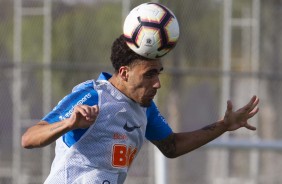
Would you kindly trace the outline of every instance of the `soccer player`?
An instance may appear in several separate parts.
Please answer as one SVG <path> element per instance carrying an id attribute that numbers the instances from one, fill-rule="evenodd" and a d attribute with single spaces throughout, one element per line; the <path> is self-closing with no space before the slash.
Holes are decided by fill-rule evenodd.
<path id="1" fill-rule="evenodd" d="M 123 36 L 121 36 L 113 42 L 111 60 L 115 71 L 113 75 L 102 72 L 97 80 L 89 80 L 73 88 L 72 92 L 62 99 L 54 109 L 35 125 L 29 128 L 22 136 L 22 147 L 27 148 L 45 147 L 56 140 L 55 156 L 50 173 L 45 182 L 46 184 L 61 183 L 69 184 L 74 183 L 109 184 L 124 183 L 130 165 L 140 150 L 145 139 L 151 141 L 167 158 L 174 158 L 187 153 L 207 143 L 228 131 L 236 130 L 242 127 L 252 130 L 257 129 L 249 124 L 248 120 L 258 112 L 259 99 L 255 96 L 243 107 L 236 111 L 233 111 L 231 100 L 227 102 L 227 109 L 223 119 L 196 131 L 179 133 L 173 132 L 169 125 L 160 113 L 153 100 L 158 90 L 161 86 L 159 75 L 163 69 L 161 59 L 147 59 L 134 53 L 127 45 Z"/>

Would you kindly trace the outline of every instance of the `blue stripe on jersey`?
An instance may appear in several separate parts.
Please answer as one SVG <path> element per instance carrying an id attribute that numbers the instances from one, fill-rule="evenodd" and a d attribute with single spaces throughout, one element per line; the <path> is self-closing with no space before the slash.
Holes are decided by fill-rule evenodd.
<path id="1" fill-rule="evenodd" d="M 94 90 L 93 85 L 93 81 L 89 80 L 74 87 L 72 93 L 71 93 L 62 99 L 54 109 L 41 120 L 46 121 L 49 123 L 52 123 L 64 120 L 65 119 L 70 117 L 76 105 L 85 104 L 90 106 L 97 105 L 98 103 L 98 94 L 96 90 Z M 86 129 L 78 129 L 70 131 L 63 135 L 63 140 L 67 146 L 71 146 L 78 141 L 83 134 L 88 130 Z"/>
<path id="2" fill-rule="evenodd" d="M 162 116 L 154 102 L 152 102 L 150 108 L 149 106 L 146 112 L 148 121 L 145 135 L 147 139 L 151 141 L 154 140 L 161 140 L 167 137 L 172 133 L 172 129 L 170 127 L 167 123 L 164 117 Z"/>

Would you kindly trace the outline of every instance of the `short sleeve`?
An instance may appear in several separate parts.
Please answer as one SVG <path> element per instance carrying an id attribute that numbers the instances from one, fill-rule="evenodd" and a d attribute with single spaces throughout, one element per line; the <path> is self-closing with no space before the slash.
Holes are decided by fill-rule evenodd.
<path id="1" fill-rule="evenodd" d="M 147 124 L 146 131 L 145 135 L 147 139 L 151 141 L 154 140 L 161 140 L 166 138 L 171 134 L 173 133 L 171 128 L 168 124 L 163 116 L 162 116 L 154 102 L 153 101 L 150 107 L 149 106 L 146 113 L 148 122 Z"/>
<path id="2" fill-rule="evenodd" d="M 47 122 L 51 124 L 65 119 L 70 117 L 74 109 L 77 105 L 83 104 L 91 106 L 99 104 L 98 103 L 98 94 L 96 90 L 94 90 L 93 85 L 93 81 L 87 81 L 75 87 L 71 93 L 63 98 L 53 110 L 45 116 L 42 120 Z M 67 146 L 69 146 L 69 147 L 79 140 L 81 136 L 85 133 L 87 129 L 75 129 L 77 130 L 70 131 L 63 135 L 63 139 Z"/>
<path id="3" fill-rule="evenodd" d="M 60 121 L 70 117 L 73 111 L 75 106 L 82 104 L 90 105 L 91 106 L 97 104 L 98 104 L 98 95 L 96 91 L 94 90 L 93 85 L 93 81 L 87 81 L 83 83 L 82 83 L 75 87 L 69 95 L 65 96 L 51 112 L 45 116 L 42 120 L 49 122 L 47 123 L 52 123 Z"/>

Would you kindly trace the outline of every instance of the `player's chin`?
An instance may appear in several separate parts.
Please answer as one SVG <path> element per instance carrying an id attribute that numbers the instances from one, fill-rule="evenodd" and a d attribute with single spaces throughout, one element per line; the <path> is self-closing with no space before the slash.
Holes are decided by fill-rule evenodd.
<path id="1" fill-rule="evenodd" d="M 146 100 L 142 100 L 140 103 L 141 106 L 144 107 L 150 107 L 152 102 L 152 99 L 148 99 Z"/>

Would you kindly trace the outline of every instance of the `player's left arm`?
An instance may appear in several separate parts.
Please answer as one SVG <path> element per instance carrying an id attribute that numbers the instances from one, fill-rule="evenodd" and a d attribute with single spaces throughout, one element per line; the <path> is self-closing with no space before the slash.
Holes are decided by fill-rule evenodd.
<path id="1" fill-rule="evenodd" d="M 248 120 L 258 113 L 259 110 L 257 106 L 260 100 L 255 96 L 251 98 L 248 104 L 244 106 L 236 111 L 233 111 L 233 107 L 231 101 L 227 101 L 227 109 L 224 118 L 214 123 L 196 131 L 179 133 L 174 133 L 170 134 L 167 138 L 160 140 L 156 140 L 150 141 L 156 145 L 165 156 L 169 158 L 174 158 L 180 156 L 198 148 L 213 140 L 224 133 L 228 131 L 233 131 L 238 129 L 244 127 L 250 130 L 256 130 L 256 128 L 248 123 Z"/>

